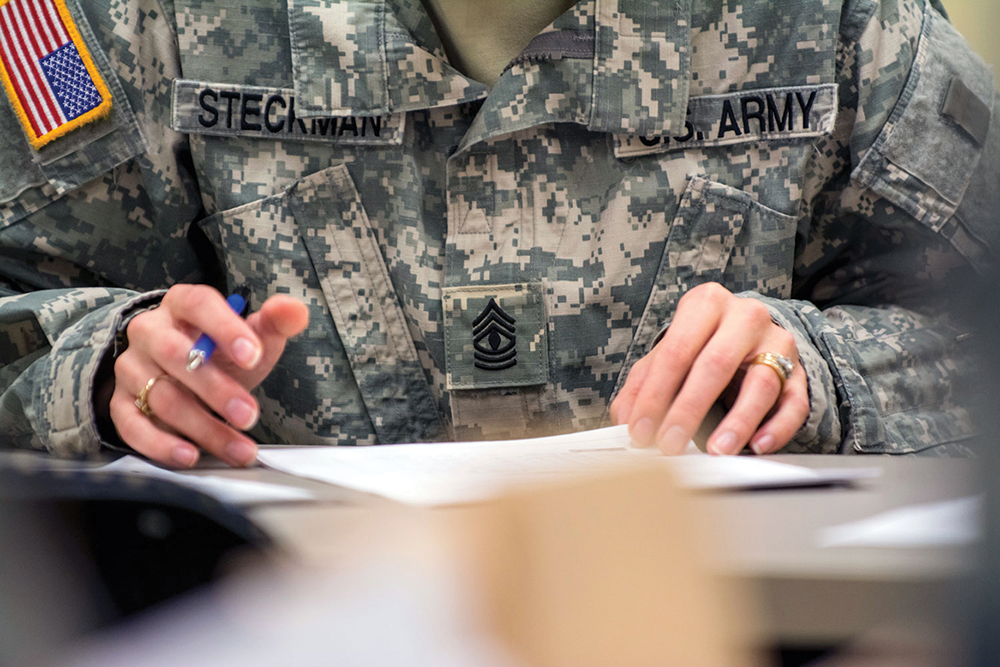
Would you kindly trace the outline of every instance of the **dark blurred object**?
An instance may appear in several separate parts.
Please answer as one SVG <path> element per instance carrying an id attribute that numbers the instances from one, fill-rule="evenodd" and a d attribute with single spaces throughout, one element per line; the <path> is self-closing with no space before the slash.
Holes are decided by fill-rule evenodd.
<path id="1" fill-rule="evenodd" d="M 68 531 L 61 512 L 52 504 L 13 502 L 0 502 L 0 632 L 0 665 L 35 664 L 51 647 L 58 646 L 105 623 L 114 616 L 111 606 L 91 564 L 75 536 Z"/>
<path id="2" fill-rule="evenodd" d="M 218 579 L 221 564 L 249 547 L 265 549 L 271 542 L 239 513 L 195 491 L 155 479 L 139 479 L 85 470 L 45 469 L 43 463 L 27 465 L 15 456 L 5 452 L 0 460 L 0 665 L 32 665 L 70 640 L 111 624 Z"/>
<path id="3" fill-rule="evenodd" d="M 970 600 L 977 602 L 973 606 L 975 617 L 971 620 L 973 664 L 977 667 L 993 667 L 1000 663 L 1000 403 L 1000 300 L 1000 272 L 996 272 L 975 289 L 969 291 L 977 294 L 976 306 L 978 349 L 984 360 L 982 386 L 977 387 L 978 403 L 977 417 L 980 424 L 982 436 L 978 444 L 982 463 L 978 469 L 981 476 L 980 482 L 986 491 L 986 532 L 981 554 L 982 568 L 980 576 L 970 585 Z"/>

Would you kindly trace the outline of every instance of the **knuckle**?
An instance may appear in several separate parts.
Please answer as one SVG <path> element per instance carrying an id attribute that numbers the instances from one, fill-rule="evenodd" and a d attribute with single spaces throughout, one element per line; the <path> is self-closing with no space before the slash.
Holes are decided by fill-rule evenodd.
<path id="1" fill-rule="evenodd" d="M 689 341 L 676 338 L 675 338 L 661 342 L 662 348 L 656 359 L 657 365 L 668 370 L 673 371 L 681 369 L 686 370 L 696 356 L 697 350 L 693 344 Z"/>
<path id="2" fill-rule="evenodd" d="M 130 376 L 129 370 L 133 362 L 134 353 L 131 349 L 127 349 L 117 357 L 113 363 L 114 372 L 116 379 L 128 379 Z"/>
<path id="3" fill-rule="evenodd" d="M 131 343 L 146 337 L 152 329 L 151 317 L 156 310 L 138 314 L 130 320 L 126 327 L 126 335 Z"/>
<path id="4" fill-rule="evenodd" d="M 173 416 L 178 414 L 182 401 L 179 390 L 164 378 L 157 383 L 154 389 L 149 392 L 148 399 L 150 406 L 158 417 L 169 420 Z"/>
<path id="5" fill-rule="evenodd" d="M 750 434 L 752 434 L 756 427 L 744 412 L 740 411 L 730 411 L 722 425 L 718 426 L 718 430 L 730 430 L 736 433 L 738 437 L 747 440 Z"/>
<path id="6" fill-rule="evenodd" d="M 780 379 L 775 371 L 768 367 L 762 367 L 759 376 L 759 383 L 760 389 L 776 396 L 782 389 L 782 384 Z"/>
<path id="7" fill-rule="evenodd" d="M 161 302 L 169 307 L 175 306 L 173 305 L 184 302 L 187 294 L 188 294 L 192 285 L 184 283 L 174 285 L 168 289 Z"/>
<path id="8" fill-rule="evenodd" d="M 789 407 L 796 416 L 800 416 L 804 419 L 807 418 L 811 411 L 809 401 L 805 396 L 795 395 L 788 399 L 789 401 Z"/>
<path id="9" fill-rule="evenodd" d="M 197 444 L 218 456 L 224 455 L 227 445 L 236 440 L 242 439 L 240 435 L 233 429 L 218 419 L 205 413 L 199 441 Z"/>
<path id="10" fill-rule="evenodd" d="M 672 417 L 676 421 L 682 421 L 675 418 L 680 415 L 686 419 L 701 415 L 706 410 L 700 397 L 690 392 L 683 392 L 675 400 L 671 406 L 668 418 Z"/>
<path id="11" fill-rule="evenodd" d="M 717 302 L 720 302 L 732 296 L 731 292 L 721 284 L 716 282 L 710 282 L 703 285 L 703 291 L 708 297 Z"/>
<path id="12" fill-rule="evenodd" d="M 123 414 L 120 408 L 112 413 L 112 419 L 115 427 L 120 437 L 128 444 L 134 447 L 138 439 L 138 425 L 133 416 L 127 414 Z M 115 414 L 117 411 L 117 419 Z"/>
<path id="13" fill-rule="evenodd" d="M 708 282 L 694 287 L 687 292 L 682 298 L 691 297 L 687 300 L 703 299 L 713 303 L 719 303 L 731 294 L 727 289 L 720 284 L 715 282 Z"/>
<path id="14" fill-rule="evenodd" d="M 187 308 L 194 309 L 198 309 L 210 305 L 215 295 L 215 290 L 210 287 L 203 285 L 189 285 L 185 294 L 184 303 Z"/>
<path id="15" fill-rule="evenodd" d="M 185 361 L 189 351 L 187 345 L 176 337 L 167 337 L 158 347 L 158 356 L 169 364 L 177 364 Z"/>
<path id="16" fill-rule="evenodd" d="M 628 370 L 623 388 L 623 392 L 628 390 L 629 388 L 633 389 L 637 386 L 641 384 L 648 370 L 649 363 L 648 356 L 642 358 L 637 362 Z"/>
<path id="17" fill-rule="evenodd" d="M 123 414 L 123 403 L 124 399 L 120 391 L 115 391 L 112 396 L 109 403 L 109 413 L 113 422 L 118 426 L 118 422 L 121 421 Z"/>
<path id="18" fill-rule="evenodd" d="M 774 337 L 776 341 L 784 350 L 791 351 L 795 351 L 797 348 L 793 334 L 785 329 L 779 328 L 774 332 Z"/>
<path id="19" fill-rule="evenodd" d="M 217 291 L 207 285 L 195 284 L 179 284 L 170 288 L 164 298 L 163 303 L 168 306 L 170 311 L 179 317 L 189 315 L 191 311 L 202 308 L 209 304 Z"/>
<path id="20" fill-rule="evenodd" d="M 711 373 L 726 373 L 731 374 L 737 365 L 731 352 L 719 349 L 705 350 L 699 358 L 699 364 L 707 371 Z"/>
<path id="21" fill-rule="evenodd" d="M 765 304 L 755 299 L 749 298 L 741 299 L 741 309 L 750 323 L 755 326 L 761 326 L 771 323 L 770 311 Z"/>

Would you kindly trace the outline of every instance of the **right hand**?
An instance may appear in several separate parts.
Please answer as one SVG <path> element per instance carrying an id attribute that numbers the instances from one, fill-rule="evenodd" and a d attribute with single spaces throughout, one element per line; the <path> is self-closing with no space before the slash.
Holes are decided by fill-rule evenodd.
<path id="1" fill-rule="evenodd" d="M 249 392 L 269 374 L 282 353 L 287 340 L 304 330 L 308 323 L 308 308 L 289 296 L 274 295 L 245 320 L 232 311 L 221 293 L 205 285 L 180 284 L 169 289 L 159 307 L 135 316 L 127 326 L 128 348 L 116 359 L 114 369 L 115 387 L 110 402 L 110 417 L 121 439 L 137 452 L 159 462 L 176 467 L 192 467 L 198 459 L 200 447 L 234 466 L 247 466 L 256 460 L 256 443 L 242 432 L 253 427 L 259 415 L 259 406 Z M 189 352 L 202 332 L 212 338 L 218 346 L 209 361 L 191 373 L 186 368 Z M 162 375 L 146 397 L 154 416 L 145 416 L 135 404 L 136 397 L 150 379 Z"/>

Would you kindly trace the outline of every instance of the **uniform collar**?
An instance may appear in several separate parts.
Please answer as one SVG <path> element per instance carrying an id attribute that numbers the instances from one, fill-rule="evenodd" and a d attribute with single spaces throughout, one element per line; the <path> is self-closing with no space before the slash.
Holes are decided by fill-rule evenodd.
<path id="1" fill-rule="evenodd" d="M 307 3 L 289 1 L 295 92 L 305 107 L 303 115 L 379 115 L 451 105 L 486 98 L 486 102 L 464 145 L 541 123 L 574 122 L 600 132 L 662 136 L 683 127 L 688 101 L 690 58 L 690 17 L 692 0 L 582 0 L 542 32 L 572 32 L 592 43 L 593 57 L 546 58 L 541 53 L 509 68 L 491 89 L 461 74 L 448 63 L 438 36 L 420 0 L 324 0 Z"/>

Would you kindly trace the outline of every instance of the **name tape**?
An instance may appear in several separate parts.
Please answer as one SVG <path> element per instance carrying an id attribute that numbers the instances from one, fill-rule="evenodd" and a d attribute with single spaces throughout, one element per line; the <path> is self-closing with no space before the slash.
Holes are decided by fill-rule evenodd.
<path id="1" fill-rule="evenodd" d="M 172 128 L 181 133 L 291 141 L 309 141 L 358 145 L 397 145 L 403 142 L 405 114 L 392 114 L 378 117 L 356 116 L 324 117 L 302 117 L 296 114 L 294 90 L 288 89 L 204 82 L 178 79 L 174 81 L 172 105 Z"/>
<path id="2" fill-rule="evenodd" d="M 677 136 L 642 137 L 634 135 L 618 135 L 615 139 L 615 157 L 627 157 L 704 147 L 721 146 L 747 142 L 777 141 L 820 136 L 832 133 L 837 113 L 837 88 L 835 84 L 828 84 L 744 91 L 723 95 L 695 97 L 690 99 L 684 133 Z"/>

